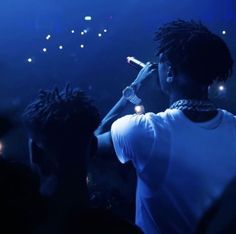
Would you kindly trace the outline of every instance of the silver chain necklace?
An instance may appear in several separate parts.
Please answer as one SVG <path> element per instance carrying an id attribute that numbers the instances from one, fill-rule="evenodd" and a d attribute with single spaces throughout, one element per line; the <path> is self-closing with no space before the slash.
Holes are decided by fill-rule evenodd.
<path id="1" fill-rule="evenodd" d="M 210 101 L 208 100 L 204 100 L 186 99 L 181 99 L 183 100 L 179 100 L 173 103 L 169 108 L 170 109 L 186 110 L 197 111 L 202 112 L 215 111 L 217 110 L 216 106 Z"/>

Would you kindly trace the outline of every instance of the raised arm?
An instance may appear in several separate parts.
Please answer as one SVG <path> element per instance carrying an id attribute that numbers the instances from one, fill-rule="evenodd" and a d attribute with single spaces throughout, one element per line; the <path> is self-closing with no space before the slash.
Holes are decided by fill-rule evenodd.
<path id="1" fill-rule="evenodd" d="M 135 96 L 131 97 L 130 95 L 128 98 L 130 91 L 127 87 L 123 90 L 122 94 L 123 94 L 121 98 L 119 100 L 108 113 L 103 119 L 100 125 L 96 131 L 94 132 L 97 136 L 106 132 L 109 131 L 113 122 L 124 115 L 125 112 L 134 113 L 134 109 L 135 105 L 140 105 L 143 98 L 143 90 L 145 87 L 148 88 L 147 86 L 148 80 L 150 84 L 151 77 L 153 77 L 153 73 L 155 72 L 157 67 L 156 64 L 155 64 L 148 62 L 146 66 L 142 69 L 141 70 L 134 81 L 128 88 L 132 88 Z"/>
<path id="2" fill-rule="evenodd" d="M 109 156 L 115 154 L 110 131 L 112 123 L 125 114 L 123 113 L 134 113 L 134 109 L 135 105 L 140 105 L 143 98 L 143 92 L 144 88 L 149 88 L 148 84 L 151 85 L 153 84 L 153 79 L 155 83 L 156 82 L 153 75 L 157 68 L 156 64 L 151 64 L 153 63 L 148 62 L 146 66 L 141 70 L 136 78 L 132 84 L 124 89 L 122 93 L 123 95 L 119 100 L 103 119 L 100 125 L 95 132 L 96 137 L 97 135 L 98 141 L 98 156 L 104 157 Z M 133 89 L 134 93 L 129 96 L 130 92 L 129 88 Z"/>

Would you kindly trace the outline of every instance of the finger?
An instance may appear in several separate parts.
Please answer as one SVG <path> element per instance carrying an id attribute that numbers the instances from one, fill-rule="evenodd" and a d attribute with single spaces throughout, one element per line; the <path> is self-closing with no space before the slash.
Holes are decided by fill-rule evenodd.
<path id="1" fill-rule="evenodd" d="M 153 74 L 157 72 L 157 70 L 156 69 L 152 69 L 150 70 L 146 73 L 147 77 L 151 77 Z"/>
<path id="2" fill-rule="evenodd" d="M 151 62 L 147 62 L 145 67 L 148 68 L 149 68 L 153 65 L 152 64 Z"/>
<path id="3" fill-rule="evenodd" d="M 154 72 L 155 71 L 151 70 L 147 72 L 147 77 L 151 77 L 154 73 Z"/>
<path id="4" fill-rule="evenodd" d="M 146 67 L 149 69 L 157 69 L 157 64 L 155 63 L 149 63 Z"/>

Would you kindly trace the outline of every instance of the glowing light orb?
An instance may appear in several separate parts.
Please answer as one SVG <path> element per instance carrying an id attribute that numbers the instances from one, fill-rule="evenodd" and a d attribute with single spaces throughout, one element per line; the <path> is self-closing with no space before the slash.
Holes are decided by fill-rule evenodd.
<path id="1" fill-rule="evenodd" d="M 136 105 L 134 109 L 136 114 L 143 114 L 145 111 L 144 106 L 142 105 Z"/>
<path id="2" fill-rule="evenodd" d="M 226 88 L 222 85 L 221 85 L 217 88 L 221 91 L 224 91 L 225 89 Z"/>
<path id="3" fill-rule="evenodd" d="M 86 21 L 91 21 L 92 19 L 92 17 L 90 16 L 85 16 L 84 19 Z"/>
<path id="4" fill-rule="evenodd" d="M 2 142 L 0 142 L 0 154 L 2 152 L 4 147 Z"/>

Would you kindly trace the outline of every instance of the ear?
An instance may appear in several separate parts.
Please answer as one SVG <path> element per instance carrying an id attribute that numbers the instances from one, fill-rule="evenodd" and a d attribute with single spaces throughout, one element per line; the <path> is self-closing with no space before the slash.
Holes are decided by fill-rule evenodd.
<path id="1" fill-rule="evenodd" d="M 167 77 L 173 77 L 174 74 L 172 66 L 168 66 L 167 73 Z"/>
<path id="2" fill-rule="evenodd" d="M 42 162 L 43 154 L 43 150 L 39 148 L 35 142 L 30 138 L 28 141 L 29 152 L 30 158 L 30 163 L 33 164 L 40 164 L 41 160 Z"/>
<path id="3" fill-rule="evenodd" d="M 30 137 L 28 140 L 28 144 L 29 156 L 30 165 L 32 165 L 33 161 L 33 151 L 32 146 L 33 148 L 32 143 L 33 145 L 33 141 Z"/>
<path id="4" fill-rule="evenodd" d="M 41 175 L 41 170 L 40 166 L 37 161 L 38 161 L 38 158 L 40 158 L 39 151 L 37 146 L 31 138 L 29 138 L 28 141 L 29 157 L 30 165 L 33 170 L 34 171 L 39 175 Z"/>
<path id="5" fill-rule="evenodd" d="M 46 176 L 52 173 L 54 167 L 55 167 L 51 161 L 46 156 L 44 150 L 39 147 L 32 139 L 29 139 L 28 143 L 29 147 L 30 161 L 30 163 L 33 169 L 37 170 L 41 175 L 46 175 Z"/>

